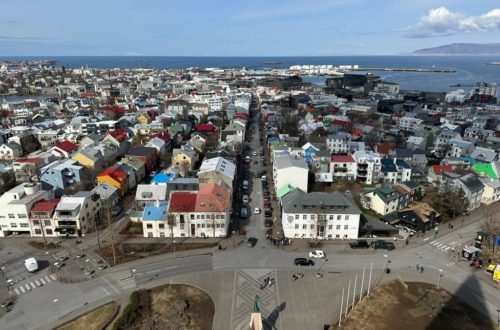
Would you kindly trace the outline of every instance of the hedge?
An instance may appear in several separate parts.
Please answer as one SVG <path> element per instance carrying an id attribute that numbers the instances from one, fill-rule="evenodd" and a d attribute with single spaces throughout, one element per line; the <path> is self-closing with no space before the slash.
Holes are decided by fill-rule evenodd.
<path id="1" fill-rule="evenodd" d="M 137 291 L 133 291 L 130 296 L 130 302 L 124 309 L 122 314 L 113 325 L 113 330 L 121 330 L 131 326 L 136 319 L 138 315 L 139 307 L 139 296 Z"/>

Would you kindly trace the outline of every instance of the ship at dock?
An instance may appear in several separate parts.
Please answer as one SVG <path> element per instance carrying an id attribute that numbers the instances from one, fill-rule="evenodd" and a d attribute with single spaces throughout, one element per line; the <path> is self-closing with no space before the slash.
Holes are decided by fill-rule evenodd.
<path id="1" fill-rule="evenodd" d="M 493 65 L 500 65 L 500 61 L 491 61 L 493 62 L 489 62 L 486 64 Z"/>

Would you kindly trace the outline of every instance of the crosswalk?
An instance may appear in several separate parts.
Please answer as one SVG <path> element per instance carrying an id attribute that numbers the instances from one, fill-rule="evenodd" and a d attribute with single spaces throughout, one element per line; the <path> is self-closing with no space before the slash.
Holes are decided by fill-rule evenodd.
<path id="1" fill-rule="evenodd" d="M 42 277 L 25 284 L 21 284 L 13 288 L 13 292 L 14 292 L 16 296 L 20 296 L 20 295 L 28 293 L 33 290 L 39 287 L 49 284 L 49 283 L 54 281 L 55 279 L 53 278 L 49 275 Z"/>
<path id="2" fill-rule="evenodd" d="M 438 240 L 435 240 L 429 243 L 429 244 L 444 252 L 454 252 L 456 247 L 459 244 L 455 241 L 449 242 L 442 242 Z"/>

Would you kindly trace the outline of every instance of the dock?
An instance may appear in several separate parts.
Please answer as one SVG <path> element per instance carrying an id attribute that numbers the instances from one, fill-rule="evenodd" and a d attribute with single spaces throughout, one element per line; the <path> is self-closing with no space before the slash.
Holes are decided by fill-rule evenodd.
<path id="1" fill-rule="evenodd" d="M 384 71 L 405 72 L 417 72 L 436 73 L 453 73 L 457 71 L 453 69 L 439 68 L 355 68 L 357 69 L 352 69 L 349 71 Z"/>

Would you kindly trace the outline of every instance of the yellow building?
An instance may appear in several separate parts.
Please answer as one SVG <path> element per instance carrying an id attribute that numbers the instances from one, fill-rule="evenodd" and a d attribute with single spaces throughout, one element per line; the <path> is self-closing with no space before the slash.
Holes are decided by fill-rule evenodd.
<path id="1" fill-rule="evenodd" d="M 150 124 L 152 121 L 151 117 L 147 114 L 145 113 L 141 113 L 135 118 L 142 124 Z"/>

